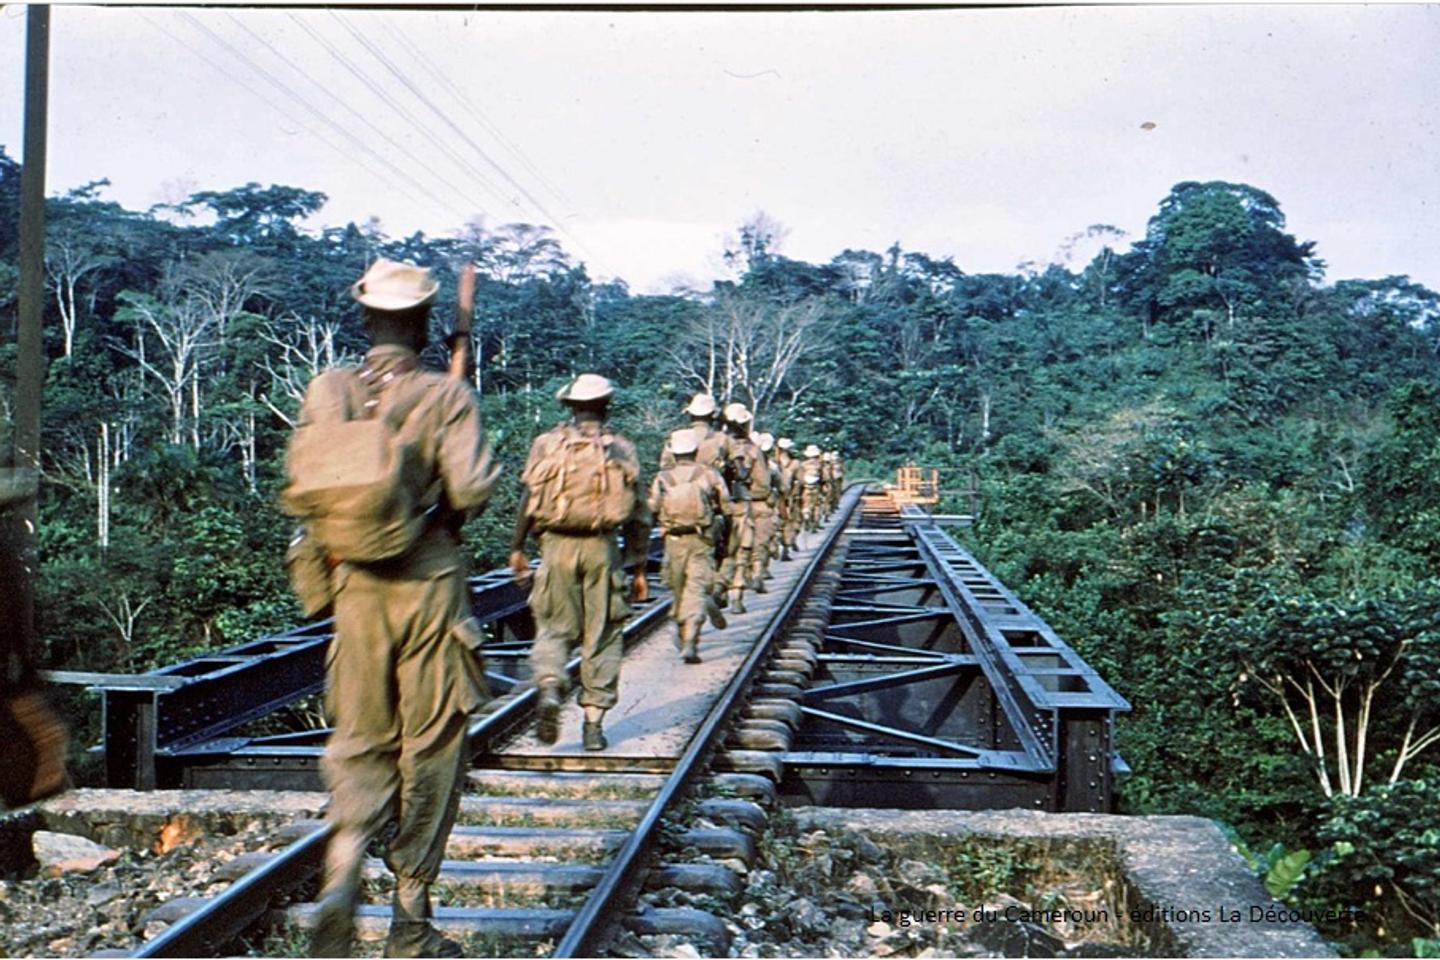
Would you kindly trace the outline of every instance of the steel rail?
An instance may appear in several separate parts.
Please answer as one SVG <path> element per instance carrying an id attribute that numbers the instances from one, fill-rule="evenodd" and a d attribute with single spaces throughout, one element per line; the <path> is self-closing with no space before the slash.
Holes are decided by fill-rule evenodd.
<path id="1" fill-rule="evenodd" d="M 268 909 L 276 896 L 300 885 L 318 872 L 322 866 L 330 831 L 329 826 L 318 828 L 290 845 L 279 855 L 234 883 L 222 894 L 173 924 L 130 956 L 137 957 L 197 957 L 216 956 L 223 947 L 237 937 Z"/>
<path id="2" fill-rule="evenodd" d="M 555 957 L 599 957 L 621 915 L 624 903 L 638 888 L 663 817 L 674 803 L 684 796 L 721 737 L 770 650 L 805 596 L 858 506 L 863 485 L 858 483 L 850 485 L 837 511 L 839 516 L 783 603 L 770 618 L 749 653 L 695 733 L 673 771 L 651 803 L 643 818 L 609 865 L 600 883 L 593 889 L 551 956 Z"/>
<path id="3" fill-rule="evenodd" d="M 243 877 L 196 911 L 181 918 L 130 956 L 137 957 L 194 957 L 213 956 L 265 913 L 274 898 L 313 877 L 321 869 L 330 831 L 329 825 L 317 828 L 288 846 L 263 866 Z M 472 756 L 509 736 L 527 722 L 539 693 L 532 686 L 496 711 L 473 722 L 466 733 Z M 672 600 L 660 597 L 625 625 L 625 647 L 630 649 L 662 619 Z M 565 665 L 572 679 L 577 676 L 582 657 L 576 656 Z"/>
<path id="4" fill-rule="evenodd" d="M 853 487 L 841 507 L 842 518 L 833 526 L 787 598 L 767 624 L 751 652 L 718 701 L 727 709 L 712 709 L 672 775 L 587 902 L 577 914 L 555 956 L 577 955 L 561 952 L 572 938 L 581 944 L 602 943 L 616 917 L 610 907 L 635 885 L 662 815 L 688 785 L 730 717 L 759 664 L 827 558 L 860 498 Z M 192 913 L 181 918 L 130 956 L 137 957 L 188 957 L 211 956 L 240 935 L 267 911 L 275 896 L 299 886 L 316 875 L 323 866 L 324 852 L 331 832 L 328 824 L 311 831 Z M 507 738 L 528 721 L 539 692 L 532 687 L 511 697 L 500 709 L 470 724 L 466 738 L 473 757 Z M 661 596 L 626 624 L 624 644 L 630 649 L 662 620 L 672 600 Z M 578 673 L 582 657 L 576 656 L 566 664 L 572 678 Z"/>

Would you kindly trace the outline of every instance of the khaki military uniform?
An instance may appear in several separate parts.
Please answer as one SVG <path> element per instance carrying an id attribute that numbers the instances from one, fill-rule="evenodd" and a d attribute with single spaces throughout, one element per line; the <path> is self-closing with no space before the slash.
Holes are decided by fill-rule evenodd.
<path id="1" fill-rule="evenodd" d="M 694 458 L 696 463 L 713 468 L 723 477 L 727 477 L 728 467 L 734 451 L 734 438 L 724 431 L 715 429 L 708 419 L 693 419 L 690 427 L 696 434 L 699 444 Z M 677 464 L 676 457 L 671 450 L 668 439 L 660 455 L 660 466 L 662 470 L 669 469 Z"/>
<path id="2" fill-rule="evenodd" d="M 785 547 L 791 550 L 797 549 L 797 537 L 801 527 L 802 515 L 802 487 L 799 461 L 787 451 L 781 450 L 777 457 L 782 501 L 780 532 L 780 540 Z"/>
<path id="3" fill-rule="evenodd" d="M 802 525 L 805 532 L 814 532 L 818 530 L 821 522 L 821 513 L 823 508 L 822 463 L 818 457 L 805 458 L 801 465 L 802 507 Z"/>
<path id="4" fill-rule="evenodd" d="M 727 432 L 713 428 L 710 419 L 692 419 L 691 428 L 695 433 L 699 443 L 694 462 L 713 468 L 728 485 L 733 479 L 733 460 L 736 440 Z M 716 528 L 712 536 L 712 550 L 723 548 L 723 553 L 728 556 L 731 543 L 738 545 L 738 533 L 734 526 L 731 514 L 732 506 L 728 506 L 716 517 Z M 661 470 L 676 466 L 677 460 L 670 449 L 668 437 L 660 456 Z M 719 577 L 713 577 L 716 597 L 724 596 L 729 581 Z M 717 554 L 715 560 L 718 565 L 722 558 Z"/>
<path id="5" fill-rule="evenodd" d="M 379 395 L 380 414 L 392 405 L 415 404 L 399 429 L 400 440 L 415 443 L 430 472 L 420 503 L 434 510 L 436 519 L 406 555 L 377 563 L 340 563 L 335 572 L 335 635 L 328 652 L 326 705 L 334 726 L 321 764 L 333 796 L 326 818 L 336 827 L 335 849 L 359 849 L 393 817 L 399 817 L 399 834 L 388 844 L 387 863 L 401 882 L 434 882 L 458 804 L 463 769 L 467 764 L 465 736 L 469 715 L 489 698 L 481 654 L 482 635 L 472 612 L 455 520 L 485 505 L 496 477 L 473 392 L 460 380 L 413 368 L 416 354 L 402 346 L 382 345 L 369 350 L 365 365 L 383 385 Z M 316 420 L 316 398 L 328 394 L 312 384 L 299 413 L 300 426 Z M 335 370 L 321 377 L 352 376 Z"/>
<path id="6" fill-rule="evenodd" d="M 638 493 L 641 481 L 639 460 L 633 444 L 623 436 L 604 429 L 597 420 L 564 425 L 535 438 L 526 461 L 525 476 L 533 475 L 536 465 L 547 459 L 566 430 L 609 434 L 611 458 L 621 463 L 636 492 L 636 511 L 620 528 L 598 532 L 539 528 L 540 562 L 528 601 L 537 627 L 529 661 L 536 685 L 554 684 L 563 690 L 567 684 L 565 665 L 578 642 L 581 656 L 579 704 L 608 710 L 617 703 L 620 662 L 623 654 L 622 627 L 631 614 L 624 566 L 626 561 L 644 564 L 650 517 Z M 622 556 L 616 533 L 623 530 L 626 555 Z"/>
<path id="7" fill-rule="evenodd" d="M 724 482 L 716 469 L 696 463 L 678 463 L 657 476 L 649 491 L 649 507 L 660 523 L 665 536 L 665 552 L 662 578 L 672 595 L 670 617 L 678 624 L 698 633 L 713 601 L 712 592 L 716 574 L 713 524 L 679 527 L 670 524 L 660 511 L 665 489 L 679 483 L 690 481 L 694 472 L 699 474 L 697 482 L 702 484 L 714 516 L 721 516 L 729 505 Z"/>
<path id="8" fill-rule="evenodd" d="M 777 450 L 771 456 L 771 492 L 770 501 L 774 514 L 769 541 L 769 560 L 781 555 L 783 547 L 783 528 L 787 507 L 786 499 L 788 495 L 785 476 L 780 464 Z M 768 561 L 763 576 L 770 577 L 769 562 Z"/>
<path id="9" fill-rule="evenodd" d="M 762 585 L 770 576 L 770 565 L 775 533 L 778 527 L 777 514 L 778 482 L 774 463 L 767 458 L 763 466 L 757 465 L 757 470 L 763 469 L 764 477 L 763 492 L 754 492 L 752 503 L 752 518 L 755 528 L 754 545 L 751 561 L 751 578 L 755 584 Z"/>
<path id="10" fill-rule="evenodd" d="M 768 464 L 763 453 L 752 439 L 733 438 L 732 461 L 735 465 L 730 526 L 726 557 L 721 569 L 721 580 L 733 591 L 745 589 L 752 575 L 752 562 L 756 547 L 756 507 L 765 510 L 764 499 L 768 494 Z"/>

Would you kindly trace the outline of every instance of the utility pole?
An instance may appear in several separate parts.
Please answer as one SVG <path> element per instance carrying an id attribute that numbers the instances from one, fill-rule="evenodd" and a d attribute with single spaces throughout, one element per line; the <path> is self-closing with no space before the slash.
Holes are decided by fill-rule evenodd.
<path id="1" fill-rule="evenodd" d="M 34 494 L 40 467 L 40 410 L 43 379 L 43 349 L 41 327 L 44 292 L 44 191 L 45 187 L 50 6 L 31 3 L 27 8 L 24 131 L 21 183 L 19 314 L 17 344 L 18 351 L 12 449 L 0 450 L 0 471 L 5 481 L 5 503 L 0 505 L 0 573 L 6 598 L 0 628 L 9 634 L 2 680 L 17 680 L 15 674 L 27 671 L 34 647 L 33 575 L 35 571 L 37 507 Z"/>
<path id="2" fill-rule="evenodd" d="M 44 197 L 46 154 L 50 6 L 30 3 L 27 14 L 25 101 L 23 160 L 21 187 L 19 315 L 16 399 L 15 466 L 38 470 L 40 463 L 40 411 L 43 364 L 41 326 L 44 292 Z"/>

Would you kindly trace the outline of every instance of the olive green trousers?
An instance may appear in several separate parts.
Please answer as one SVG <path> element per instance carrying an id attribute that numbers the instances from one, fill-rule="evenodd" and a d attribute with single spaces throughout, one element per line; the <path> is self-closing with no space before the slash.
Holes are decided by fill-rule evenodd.
<path id="1" fill-rule="evenodd" d="M 818 485 L 811 484 L 804 487 L 802 493 L 802 527 L 807 532 L 814 532 L 818 530 L 822 521 L 823 497 L 821 490 Z"/>
<path id="2" fill-rule="evenodd" d="M 714 545 L 700 534 L 666 535 L 662 579 L 672 595 L 670 617 L 678 624 L 694 624 L 698 630 L 707 616 L 716 574 L 714 558 Z"/>
<path id="3" fill-rule="evenodd" d="M 776 511 L 769 503 L 755 502 L 752 506 L 752 522 L 754 527 L 753 544 L 750 562 L 750 573 L 752 580 L 757 582 L 770 576 L 770 552 L 776 526 Z"/>
<path id="4" fill-rule="evenodd" d="M 719 582 L 730 589 L 745 588 L 750 577 L 750 567 L 755 545 L 755 526 L 752 513 L 753 504 L 747 501 L 734 503 L 728 513 L 730 524 L 726 555 L 719 570 Z"/>
<path id="5" fill-rule="evenodd" d="M 781 539 L 784 546 L 795 549 L 797 545 L 797 536 L 800 531 L 803 511 L 801 498 L 798 492 L 791 495 L 787 503 L 786 515 L 781 525 Z"/>
<path id="6" fill-rule="evenodd" d="M 328 649 L 326 706 L 334 725 L 321 764 L 333 796 L 327 815 L 347 849 L 362 848 L 393 816 L 400 829 L 388 846 L 387 863 L 398 877 L 434 882 L 458 807 L 462 775 L 468 760 L 465 737 L 469 714 L 488 700 L 479 628 L 471 615 L 466 580 L 459 570 L 430 579 L 395 579 L 377 576 L 360 567 L 342 567 L 335 604 L 336 634 Z M 331 868 L 358 871 L 358 864 L 346 863 Z"/>
<path id="7" fill-rule="evenodd" d="M 626 581 L 615 534 L 575 535 L 546 531 L 540 536 L 540 564 L 528 599 L 537 630 L 530 656 L 531 673 L 537 684 L 555 683 L 563 690 L 567 684 L 565 664 L 577 642 L 581 651 L 579 704 L 608 710 L 617 703 L 620 664 L 623 653 L 622 628 L 631 611 L 626 594 Z"/>

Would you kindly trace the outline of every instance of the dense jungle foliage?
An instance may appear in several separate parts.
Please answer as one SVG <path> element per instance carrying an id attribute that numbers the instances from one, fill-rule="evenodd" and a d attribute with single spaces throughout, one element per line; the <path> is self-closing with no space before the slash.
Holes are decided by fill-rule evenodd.
<path id="1" fill-rule="evenodd" d="M 616 419 L 651 462 L 689 394 L 701 388 L 751 405 L 762 428 L 843 450 L 850 478 L 883 477 L 908 458 L 941 468 L 950 487 L 977 486 L 980 522 L 964 535 L 975 551 L 1135 706 L 1119 727 L 1119 746 L 1134 771 L 1120 789 L 1123 812 L 1200 814 L 1227 822 L 1252 862 L 1291 903 L 1346 912 L 1323 929 L 1348 951 L 1436 955 L 1440 933 L 1440 579 L 1440 297 L 1402 276 L 1326 283 L 1316 249 L 1288 234 L 1278 201 L 1243 183 L 1179 183 L 1126 253 L 1117 230 L 1097 224 L 1071 239 L 1099 250 L 1083 265 L 1024 265 L 1012 274 L 978 274 L 920 252 L 847 250 L 820 265 L 781 256 L 779 227 L 757 215 L 725 252 L 733 277 L 707 290 L 637 297 L 620 282 L 597 283 L 546 229 L 471 221 L 449 237 L 386 237 L 374 222 L 307 233 L 296 225 L 325 202 L 321 192 L 253 184 L 145 212 L 122 209 L 89 184 L 49 201 L 47 355 L 38 599 L 45 665 L 60 668 L 132 672 L 279 628 L 296 619 L 280 560 L 291 527 L 275 507 L 278 465 L 301 390 L 316 369 L 356 357 L 364 346 L 348 286 L 377 254 L 431 266 L 444 283 L 435 330 L 449 326 L 457 263 L 478 263 L 476 388 L 507 477 L 495 506 L 467 531 L 479 567 L 501 564 L 519 462 L 533 433 L 562 417 L 552 391 L 577 370 L 601 371 L 622 385 Z M 19 165 L 0 152 L 0 378 L 7 415 L 13 382 Z"/>

